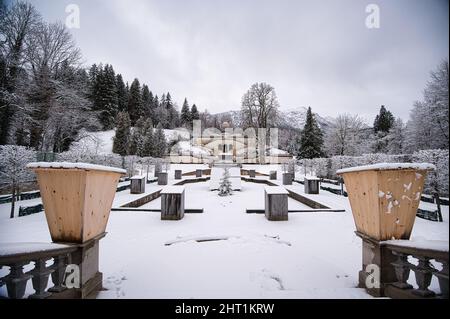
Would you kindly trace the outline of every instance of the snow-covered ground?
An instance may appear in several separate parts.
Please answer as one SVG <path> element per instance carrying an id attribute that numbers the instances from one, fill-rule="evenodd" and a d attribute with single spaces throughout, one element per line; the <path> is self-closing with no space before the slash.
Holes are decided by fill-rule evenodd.
<path id="1" fill-rule="evenodd" d="M 100 268 L 104 275 L 104 286 L 107 290 L 100 292 L 97 298 L 370 298 L 363 289 L 356 288 L 358 272 L 361 266 L 361 241 L 354 233 L 355 227 L 347 198 L 322 191 L 317 198 L 324 203 L 345 208 L 345 213 L 291 213 L 287 222 L 270 222 L 261 214 L 245 214 L 245 208 L 263 208 L 263 185 L 243 182 L 243 189 L 229 197 L 219 197 L 216 192 L 210 192 L 207 182 L 186 185 L 186 208 L 204 208 L 204 214 L 186 214 L 182 221 L 161 221 L 159 213 L 123 211 L 111 211 L 106 237 L 101 241 Z M 13 242 L 51 242 L 44 213 L 9 220 L 9 204 L 0 205 L 0 243 Z M 448 240 L 449 225 L 448 206 L 443 206 L 444 223 L 437 223 L 417 218 L 412 235 L 412 240 Z M 182 168 L 184 172 L 206 167 L 202 165 L 172 165 L 168 176 L 173 179 L 173 170 Z M 115 206 L 140 195 L 130 195 L 128 190 L 116 194 Z M 256 170 L 265 173 L 276 168 L 281 179 L 280 166 L 252 166 Z M 216 237 L 221 240 L 200 242 L 195 239 Z M 148 193 L 159 187 L 155 184 L 147 184 Z M 303 186 L 299 184 L 289 186 L 302 193 Z M 145 206 L 158 207 L 159 199 Z M 6 295 L 5 287 L 1 287 L 0 295 Z M 30 281 L 27 288 L 29 293 L 33 292 Z M 295 201 L 289 201 L 290 210 L 295 205 Z M 436 289 L 437 281 L 431 284 Z M 29 202 L 41 201 L 37 199 Z"/>

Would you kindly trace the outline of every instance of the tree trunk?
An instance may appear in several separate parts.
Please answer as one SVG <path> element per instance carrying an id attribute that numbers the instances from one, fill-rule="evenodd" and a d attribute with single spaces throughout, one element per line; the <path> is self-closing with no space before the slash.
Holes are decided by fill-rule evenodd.
<path id="1" fill-rule="evenodd" d="M 437 206 L 438 221 L 441 222 L 443 222 L 443 218 L 442 216 L 441 209 L 440 200 L 438 192 L 434 192 L 434 199 Z"/>
<path id="2" fill-rule="evenodd" d="M 11 208 L 10 217 L 11 219 L 14 218 L 15 207 L 16 195 L 16 189 L 15 185 L 13 185 L 12 190 L 12 195 Z"/>

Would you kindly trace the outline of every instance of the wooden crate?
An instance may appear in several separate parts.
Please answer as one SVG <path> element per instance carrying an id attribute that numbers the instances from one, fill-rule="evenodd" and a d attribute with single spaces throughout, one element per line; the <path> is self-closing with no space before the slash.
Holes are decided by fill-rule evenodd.
<path id="1" fill-rule="evenodd" d="M 282 176 L 282 181 L 283 185 L 292 185 L 293 178 L 293 174 L 291 173 L 283 173 Z"/>
<path id="2" fill-rule="evenodd" d="M 168 173 L 166 172 L 160 172 L 158 175 L 158 183 L 156 184 L 161 185 L 167 185 L 168 183 Z"/>
<path id="3" fill-rule="evenodd" d="M 274 186 L 265 186 L 265 215 L 268 220 L 273 221 L 284 221 L 288 220 L 288 193 L 284 187 Z"/>
<path id="4" fill-rule="evenodd" d="M 131 187 L 131 194 L 141 194 L 145 193 L 146 177 L 144 176 L 135 176 L 131 178 L 130 177 Z"/>
<path id="5" fill-rule="evenodd" d="M 404 239 L 409 239 L 411 234 L 424 185 L 427 169 L 414 169 L 410 168 L 388 169 L 377 169 L 378 166 L 374 165 L 348 171 L 344 170 L 338 173 L 343 176 L 348 194 L 357 231 L 377 240 Z M 402 167 L 408 167 L 404 165 Z"/>
<path id="6" fill-rule="evenodd" d="M 185 207 L 184 203 L 185 199 L 185 186 L 166 186 L 161 192 L 161 220 L 181 220 L 184 216 Z"/>
<path id="7" fill-rule="evenodd" d="M 123 173 L 116 171 L 76 168 L 53 168 L 31 167 L 36 173 L 44 207 L 46 217 L 52 240 L 55 242 L 64 242 L 83 243 L 101 234 L 105 231 L 116 190 L 119 180 Z"/>
<path id="8" fill-rule="evenodd" d="M 304 180 L 304 190 L 306 194 L 319 194 L 320 186 L 319 182 L 321 180 L 315 177 L 305 177 Z"/>
<path id="9" fill-rule="evenodd" d="M 277 171 L 270 171 L 270 180 L 277 180 Z"/>

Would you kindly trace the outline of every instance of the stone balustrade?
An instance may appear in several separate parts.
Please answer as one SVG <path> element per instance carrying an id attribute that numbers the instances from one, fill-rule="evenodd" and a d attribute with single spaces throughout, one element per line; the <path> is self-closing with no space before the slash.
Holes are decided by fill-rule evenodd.
<path id="1" fill-rule="evenodd" d="M 385 296 L 393 298 L 441 298 L 448 299 L 449 275 L 448 263 L 449 255 L 448 249 L 433 248 L 434 241 L 430 241 L 427 249 L 427 242 L 419 246 L 414 246 L 414 243 L 409 241 L 387 241 L 384 246 L 396 257 L 395 261 L 391 263 L 395 272 L 395 277 L 397 281 L 386 285 L 385 292 Z M 430 287 L 433 277 L 438 280 L 440 292 L 431 291 Z M 414 272 L 416 287 L 407 282 L 411 274 Z M 411 257 L 417 259 L 417 264 L 410 261 Z M 437 269 L 434 265 L 438 265 Z"/>
<path id="2" fill-rule="evenodd" d="M 63 281 L 65 274 L 66 267 L 71 261 L 71 254 L 78 249 L 76 245 L 46 244 L 35 243 L 23 244 L 2 244 L 0 247 L 0 267 L 3 274 L 6 267 L 10 272 L 0 278 L 0 287 L 6 284 L 7 296 L 12 299 L 20 299 L 24 297 L 26 290 L 27 283 L 31 279 L 33 288 L 36 292 L 28 298 L 39 299 L 49 298 L 54 294 L 62 293 L 65 289 Z M 50 274 L 54 286 L 47 290 Z M 48 260 L 53 260 L 53 264 L 50 267 L 46 265 Z M 34 267 L 30 270 L 25 272 L 24 267 L 29 268 L 28 265 Z"/>
<path id="3" fill-rule="evenodd" d="M 34 293 L 27 297 L 31 299 L 74 299 L 87 298 L 102 288 L 102 273 L 98 271 L 99 240 L 107 234 L 103 233 L 86 242 L 77 244 L 73 243 L 64 244 L 48 243 L 16 243 L 0 244 L 0 287 L 6 286 L 7 297 L 13 299 L 21 299 L 25 297 L 27 283 L 31 280 Z M 65 280 L 67 279 L 66 272 L 69 265 L 78 269 L 78 275 L 79 286 L 68 289 Z M 50 275 L 53 286 L 48 288 Z M 53 261 L 52 265 L 48 265 L 49 261 Z"/>

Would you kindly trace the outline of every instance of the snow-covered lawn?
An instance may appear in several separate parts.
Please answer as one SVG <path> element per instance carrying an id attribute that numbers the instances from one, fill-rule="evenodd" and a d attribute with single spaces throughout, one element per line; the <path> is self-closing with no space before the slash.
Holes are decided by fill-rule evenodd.
<path id="1" fill-rule="evenodd" d="M 245 214 L 245 208 L 263 208 L 263 185 L 243 182 L 243 189 L 229 197 L 219 197 L 216 192 L 209 192 L 208 182 L 186 185 L 186 208 L 204 208 L 204 214 L 186 214 L 182 221 L 160 221 L 160 213 L 140 212 L 111 212 L 106 237 L 101 241 L 100 268 L 104 275 L 104 286 L 107 290 L 100 292 L 98 298 L 370 298 L 363 289 L 356 288 L 358 272 L 361 266 L 361 241 L 354 233 L 355 227 L 347 198 L 322 191 L 318 198 L 326 204 L 339 206 L 347 211 L 339 213 L 291 213 L 287 222 L 270 222 L 261 214 Z M 44 213 L 9 220 L 4 217 L 4 205 L 0 205 L 0 243 L 11 242 L 51 242 Z M 417 218 L 411 239 L 448 240 L 448 206 L 443 206 L 444 223 L 431 222 Z M 183 167 L 183 172 L 204 166 L 191 164 L 186 170 L 182 165 L 172 165 L 169 175 L 173 179 L 173 170 Z M 115 203 L 130 198 L 129 190 L 117 193 Z M 146 205 L 146 207 L 159 207 L 159 199 Z M 270 166 L 260 167 L 252 166 L 259 171 L 270 171 Z M 219 240 L 200 242 L 194 239 L 205 239 L 218 238 Z M 301 192 L 303 186 L 295 183 L 292 187 Z M 148 191 L 158 187 L 153 184 L 146 187 Z M 0 294 L 5 295 L 5 287 L 1 287 Z M 290 210 L 296 203 L 289 201 Z M 27 290 L 32 293 L 31 282 Z M 437 288 L 437 283 L 433 282 L 432 286 Z"/>

